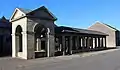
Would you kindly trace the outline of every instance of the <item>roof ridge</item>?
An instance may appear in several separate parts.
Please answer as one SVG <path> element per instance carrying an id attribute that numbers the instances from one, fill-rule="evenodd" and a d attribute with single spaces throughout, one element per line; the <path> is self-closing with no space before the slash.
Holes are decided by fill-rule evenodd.
<path id="1" fill-rule="evenodd" d="M 118 29 L 114 27 L 109 24 L 103 23 L 105 22 L 98 21 L 94 22 L 97 23 L 102 24 L 114 30 L 119 31 Z"/>
<path id="2" fill-rule="evenodd" d="M 108 24 L 104 23 L 102 23 L 109 27 L 115 30 L 120 31 L 118 29 Z"/>
<path id="3" fill-rule="evenodd" d="M 108 34 L 99 31 L 95 31 L 96 30 L 80 29 L 81 28 L 67 27 L 67 26 L 60 26 L 60 28 L 62 28 L 62 30 L 66 31 L 66 32 L 74 32 L 75 31 L 76 33 L 86 33 L 87 34 L 105 35 L 108 36 Z M 67 28 L 70 28 L 70 29 L 67 29 Z M 63 27 L 63 28 L 62 27 Z"/>
<path id="4" fill-rule="evenodd" d="M 93 30 L 84 29 L 80 28 L 70 27 L 67 28 L 79 29 L 77 30 L 83 30 L 95 32 L 99 32 L 105 34 L 105 33 L 99 31 Z M 68 27 L 66 26 L 59 26 L 62 27 Z"/>

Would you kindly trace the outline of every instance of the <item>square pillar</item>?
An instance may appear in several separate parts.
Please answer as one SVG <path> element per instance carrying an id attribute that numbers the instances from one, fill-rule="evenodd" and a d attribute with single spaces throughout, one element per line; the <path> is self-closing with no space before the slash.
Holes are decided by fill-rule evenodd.
<path id="1" fill-rule="evenodd" d="M 85 48 L 88 48 L 88 37 L 85 37 Z"/>
<path id="2" fill-rule="evenodd" d="M 106 36 L 105 39 L 105 48 L 107 48 L 106 43 Z"/>
<path id="3" fill-rule="evenodd" d="M 79 37 L 79 50 L 81 47 L 81 37 Z"/>
<path id="4" fill-rule="evenodd" d="M 23 49 L 24 55 L 27 59 L 34 59 L 35 57 L 35 37 L 33 32 L 26 32 L 28 33 L 24 32 L 23 31 L 23 36 L 24 40 L 23 43 L 24 51 Z"/>
<path id="5" fill-rule="evenodd" d="M 77 36 L 77 40 L 76 41 L 77 45 L 76 46 L 76 50 L 78 50 L 80 44 L 79 43 L 79 36 Z"/>
<path id="6" fill-rule="evenodd" d="M 95 48 L 97 48 L 97 38 L 95 36 Z"/>
<path id="7" fill-rule="evenodd" d="M 17 57 L 17 51 L 16 42 L 16 38 L 15 33 L 10 34 L 12 35 L 12 57 Z"/>
<path id="8" fill-rule="evenodd" d="M 91 47 L 92 50 L 93 48 L 93 37 L 91 37 L 91 43 L 90 41 Z"/>
<path id="9" fill-rule="evenodd" d="M 62 36 L 62 45 L 63 51 L 63 55 L 65 55 L 65 36 Z"/>
<path id="10" fill-rule="evenodd" d="M 93 50 L 95 47 L 95 38 L 93 38 Z"/>
<path id="11" fill-rule="evenodd" d="M 69 46 L 70 49 L 69 54 L 72 54 L 72 50 L 73 42 L 72 38 L 73 38 L 71 35 L 69 41 L 70 39 L 70 48 Z"/>
<path id="12" fill-rule="evenodd" d="M 103 38 L 102 36 L 101 43 L 101 47 L 103 47 L 103 43 L 104 45 L 103 41 L 104 43 Z"/>
<path id="13" fill-rule="evenodd" d="M 83 37 L 82 40 L 82 46 L 84 50 L 85 47 L 85 37 Z"/>
<path id="14" fill-rule="evenodd" d="M 74 50 L 78 49 L 77 48 L 77 36 L 74 36 L 75 41 L 74 39 L 75 42 L 75 46 L 73 47 L 75 47 Z"/>
<path id="15" fill-rule="evenodd" d="M 100 37 L 98 37 L 98 48 L 100 48 Z"/>
<path id="16" fill-rule="evenodd" d="M 47 57 L 51 57 L 54 56 L 55 50 L 55 46 L 54 35 L 47 35 Z"/>
<path id="17" fill-rule="evenodd" d="M 87 48 L 90 49 L 90 37 L 87 37 L 87 43 L 86 41 L 87 45 Z"/>

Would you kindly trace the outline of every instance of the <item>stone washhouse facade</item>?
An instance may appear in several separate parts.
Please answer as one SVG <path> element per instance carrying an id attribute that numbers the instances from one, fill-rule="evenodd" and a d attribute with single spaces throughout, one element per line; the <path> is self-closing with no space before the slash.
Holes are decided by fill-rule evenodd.
<path id="1" fill-rule="evenodd" d="M 45 7 L 43 6 L 34 10 L 25 9 L 21 8 L 16 8 L 12 15 L 10 19 L 10 21 L 12 25 L 12 57 L 15 57 L 25 59 L 32 59 L 42 57 L 50 57 L 62 55 L 70 55 L 78 52 L 85 51 L 98 50 L 107 48 L 107 46 L 109 43 L 107 45 L 107 38 L 109 37 L 109 33 L 103 32 L 99 30 L 95 31 L 97 30 L 91 27 L 87 29 L 82 29 L 69 27 L 63 26 L 57 26 L 55 23 L 55 21 L 58 19 Z"/>

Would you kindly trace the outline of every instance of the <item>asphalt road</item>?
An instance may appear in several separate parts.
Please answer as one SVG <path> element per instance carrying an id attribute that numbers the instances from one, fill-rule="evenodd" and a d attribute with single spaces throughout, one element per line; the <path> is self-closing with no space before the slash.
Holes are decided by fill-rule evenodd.
<path id="1" fill-rule="evenodd" d="M 71 59 L 49 59 L 51 60 L 47 59 L 46 60 L 44 59 L 28 60 L 29 61 L 16 59 L 10 58 L 0 58 L 0 68 L 1 66 L 0 70 L 120 70 L 120 50 L 116 50 L 118 51 L 115 51 L 107 53 L 97 55 L 93 56 L 89 56 L 81 58 L 80 56 L 78 59 L 78 57 Z"/>

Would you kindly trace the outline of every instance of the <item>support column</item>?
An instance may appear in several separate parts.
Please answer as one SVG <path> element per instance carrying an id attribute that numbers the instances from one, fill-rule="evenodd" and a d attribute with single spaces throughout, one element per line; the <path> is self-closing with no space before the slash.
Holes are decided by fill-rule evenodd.
<path id="1" fill-rule="evenodd" d="M 47 38 L 47 57 L 50 57 L 50 37 L 49 39 L 50 35 L 49 37 L 50 32 L 48 27 Z"/>
<path id="2" fill-rule="evenodd" d="M 60 46 L 59 44 L 60 48 L 61 53 L 62 51 L 62 36 L 59 36 L 59 42 Z"/>
<path id="3" fill-rule="evenodd" d="M 72 39 L 73 37 L 71 35 L 69 41 L 70 39 L 70 48 L 69 46 L 70 49 L 69 54 L 72 54 L 72 49 L 73 43 Z"/>
<path id="4" fill-rule="evenodd" d="M 79 36 L 77 36 L 77 42 L 76 40 L 77 44 L 76 49 L 78 50 L 80 44 L 79 43 Z"/>
<path id="5" fill-rule="evenodd" d="M 105 39 L 105 49 L 107 47 L 106 44 L 106 36 Z"/>
<path id="6" fill-rule="evenodd" d="M 103 43 L 104 45 L 103 41 L 104 43 L 103 38 L 102 36 L 101 47 L 103 47 Z"/>
<path id="7" fill-rule="evenodd" d="M 79 39 L 79 49 L 81 49 L 81 36 Z"/>
<path id="8" fill-rule="evenodd" d="M 16 39 L 15 41 L 16 38 L 15 33 L 10 34 L 12 35 L 12 57 L 17 57 L 17 52 L 16 43 Z"/>
<path id="9" fill-rule="evenodd" d="M 95 36 L 95 48 L 97 48 L 97 38 Z"/>
<path id="10" fill-rule="evenodd" d="M 37 39 L 37 50 L 35 51 L 40 51 L 41 49 L 41 40 L 39 39 Z"/>
<path id="11" fill-rule="evenodd" d="M 98 37 L 98 48 L 100 48 L 100 37 Z"/>
<path id="12" fill-rule="evenodd" d="M 23 41 L 23 56 L 27 59 L 34 59 L 35 58 L 35 54 L 34 50 L 35 46 L 35 36 L 34 32 L 28 32 L 24 31 L 23 33 L 22 31 Z"/>
<path id="13" fill-rule="evenodd" d="M 91 37 L 91 49 L 93 49 L 93 37 Z"/>
<path id="14" fill-rule="evenodd" d="M 89 37 L 86 37 L 86 51 L 89 51 Z"/>
<path id="15" fill-rule="evenodd" d="M 83 37 L 82 40 L 82 48 L 85 49 L 85 37 Z"/>
<path id="16" fill-rule="evenodd" d="M 85 36 L 84 43 L 86 49 L 87 46 L 86 41 L 87 43 L 86 38 Z"/>
<path id="17" fill-rule="evenodd" d="M 54 56 L 55 50 L 55 46 L 54 33 L 51 33 L 49 28 L 47 28 L 47 57 L 51 57 Z"/>
<path id="18" fill-rule="evenodd" d="M 88 37 L 85 38 L 86 44 L 86 48 L 88 48 Z"/>
<path id="19" fill-rule="evenodd" d="M 82 40 L 83 42 L 82 38 L 83 37 L 80 38 L 81 42 L 81 49 L 83 45 L 82 42 L 83 44 Z"/>
<path id="20" fill-rule="evenodd" d="M 95 47 L 95 38 L 93 38 L 93 50 Z"/>
<path id="21" fill-rule="evenodd" d="M 75 40 L 75 45 L 74 48 L 75 46 L 74 50 L 77 50 L 77 36 L 74 36 Z"/>
<path id="22" fill-rule="evenodd" d="M 64 51 L 65 49 L 65 56 L 67 53 L 67 48 L 68 44 L 67 43 L 67 39 L 68 39 L 66 35 L 65 37 L 65 46 Z"/>
<path id="23" fill-rule="evenodd" d="M 63 51 L 63 55 L 65 55 L 65 36 L 62 36 L 62 45 Z"/>
<path id="24" fill-rule="evenodd" d="M 90 46 L 90 37 L 87 37 L 87 47 L 89 50 Z"/>

